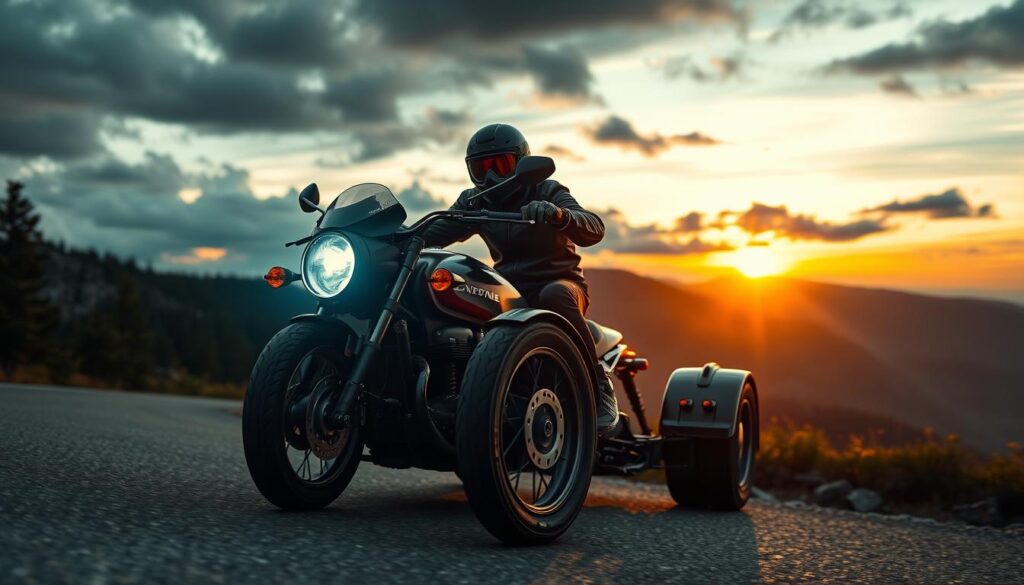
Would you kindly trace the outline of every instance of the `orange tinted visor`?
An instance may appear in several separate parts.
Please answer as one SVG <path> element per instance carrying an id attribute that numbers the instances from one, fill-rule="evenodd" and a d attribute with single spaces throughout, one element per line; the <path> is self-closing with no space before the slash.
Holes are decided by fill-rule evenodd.
<path id="1" fill-rule="evenodd" d="M 514 171 L 516 167 L 516 156 L 512 153 L 500 153 L 481 156 L 467 159 L 467 163 L 471 177 L 477 181 L 483 181 L 488 172 L 493 170 L 498 177 L 504 178 L 510 176 Z"/>

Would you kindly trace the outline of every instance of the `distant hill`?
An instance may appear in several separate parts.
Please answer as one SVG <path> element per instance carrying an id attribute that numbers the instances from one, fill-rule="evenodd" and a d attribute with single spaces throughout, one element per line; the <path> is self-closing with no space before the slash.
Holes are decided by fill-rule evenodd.
<path id="1" fill-rule="evenodd" d="M 656 416 L 666 379 L 674 368 L 716 361 L 724 366 L 752 369 L 760 382 L 765 418 L 777 415 L 817 424 L 838 440 L 870 428 L 881 429 L 889 439 L 910 438 L 928 425 L 941 433 L 956 432 L 972 445 L 993 449 L 1024 437 L 1024 309 L 1014 304 L 979 300 L 938 298 L 890 291 L 862 289 L 782 279 L 769 280 L 723 279 L 696 286 L 676 285 L 622 271 L 588 269 L 592 297 L 591 317 L 625 333 L 627 342 L 651 360 L 651 370 L 639 378 L 653 420 Z M 46 294 L 61 313 L 59 339 L 66 339 L 70 358 L 80 357 L 93 341 L 88 330 L 111 322 L 126 280 L 135 288 L 148 332 L 149 372 L 169 383 L 152 387 L 174 388 L 179 375 L 216 383 L 243 384 L 262 345 L 293 315 L 313 310 L 315 302 L 299 285 L 273 291 L 258 279 L 155 273 L 116 258 L 50 246 L 48 250 Z"/>
<path id="2" fill-rule="evenodd" d="M 47 272 L 45 293 L 60 313 L 61 339 L 67 339 L 73 353 L 82 354 L 74 338 L 82 338 L 84 328 L 109 320 L 109 313 L 116 310 L 120 284 L 129 281 L 137 291 L 151 343 L 148 349 L 158 376 L 185 374 L 217 383 L 241 384 L 246 382 L 253 363 L 266 341 L 294 315 L 314 311 L 314 299 L 299 286 L 274 291 L 259 279 L 233 277 L 156 273 L 109 255 L 100 256 L 94 252 L 69 251 L 49 245 L 47 249 Z"/>
<path id="3" fill-rule="evenodd" d="M 831 412 L 830 419 L 842 422 L 837 412 L 849 411 L 851 419 L 891 420 L 893 432 L 904 433 L 908 427 L 934 427 L 938 433 L 956 433 L 973 445 L 988 449 L 1002 448 L 1007 441 L 1024 439 L 1024 308 L 1015 304 L 985 300 L 940 298 L 891 291 L 864 289 L 784 279 L 722 279 L 695 286 L 674 285 L 620 271 L 587 270 L 593 297 L 591 317 L 623 331 L 631 344 L 652 360 L 651 371 L 644 375 L 647 403 L 657 403 L 668 375 L 676 366 L 697 365 L 713 360 L 725 366 L 752 369 L 759 383 L 766 415 L 777 414 L 805 418 L 811 413 Z"/>

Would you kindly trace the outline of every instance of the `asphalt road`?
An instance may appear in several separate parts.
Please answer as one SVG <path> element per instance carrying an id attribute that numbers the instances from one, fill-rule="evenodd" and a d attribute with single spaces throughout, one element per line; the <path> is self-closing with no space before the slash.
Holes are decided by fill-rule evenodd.
<path id="1" fill-rule="evenodd" d="M 677 510 L 662 486 L 636 485 L 620 480 L 595 480 L 587 506 L 572 529 L 558 542 L 548 547 L 510 548 L 498 544 L 476 523 L 454 474 L 361 466 L 347 492 L 324 512 L 286 513 L 267 505 L 249 479 L 243 460 L 237 402 L 122 393 L 0 385 L 0 583 L 169 583 L 242 582 L 561 583 L 565 582 L 822 583 L 1024 583 L 1024 538 L 1018 533 L 752 501 L 742 513 L 726 514 Z"/>

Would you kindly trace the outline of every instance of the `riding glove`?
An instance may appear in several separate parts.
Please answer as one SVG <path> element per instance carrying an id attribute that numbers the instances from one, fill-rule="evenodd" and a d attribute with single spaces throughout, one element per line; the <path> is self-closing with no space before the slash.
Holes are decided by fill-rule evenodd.
<path id="1" fill-rule="evenodd" d="M 558 227 L 562 227 L 567 223 L 568 215 L 563 209 L 548 201 L 538 200 L 534 200 L 521 208 L 522 215 L 523 219 L 532 220 L 539 224 L 550 224 Z"/>

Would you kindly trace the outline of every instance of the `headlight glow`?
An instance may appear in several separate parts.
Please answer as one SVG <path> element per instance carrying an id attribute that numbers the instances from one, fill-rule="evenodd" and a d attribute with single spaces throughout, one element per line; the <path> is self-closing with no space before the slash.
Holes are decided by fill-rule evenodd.
<path id="1" fill-rule="evenodd" d="M 343 291 L 351 280 L 356 262 L 354 251 L 350 241 L 339 233 L 326 233 L 315 238 L 305 250 L 302 261 L 302 279 L 308 290 L 320 298 L 327 298 L 335 296 Z"/>

